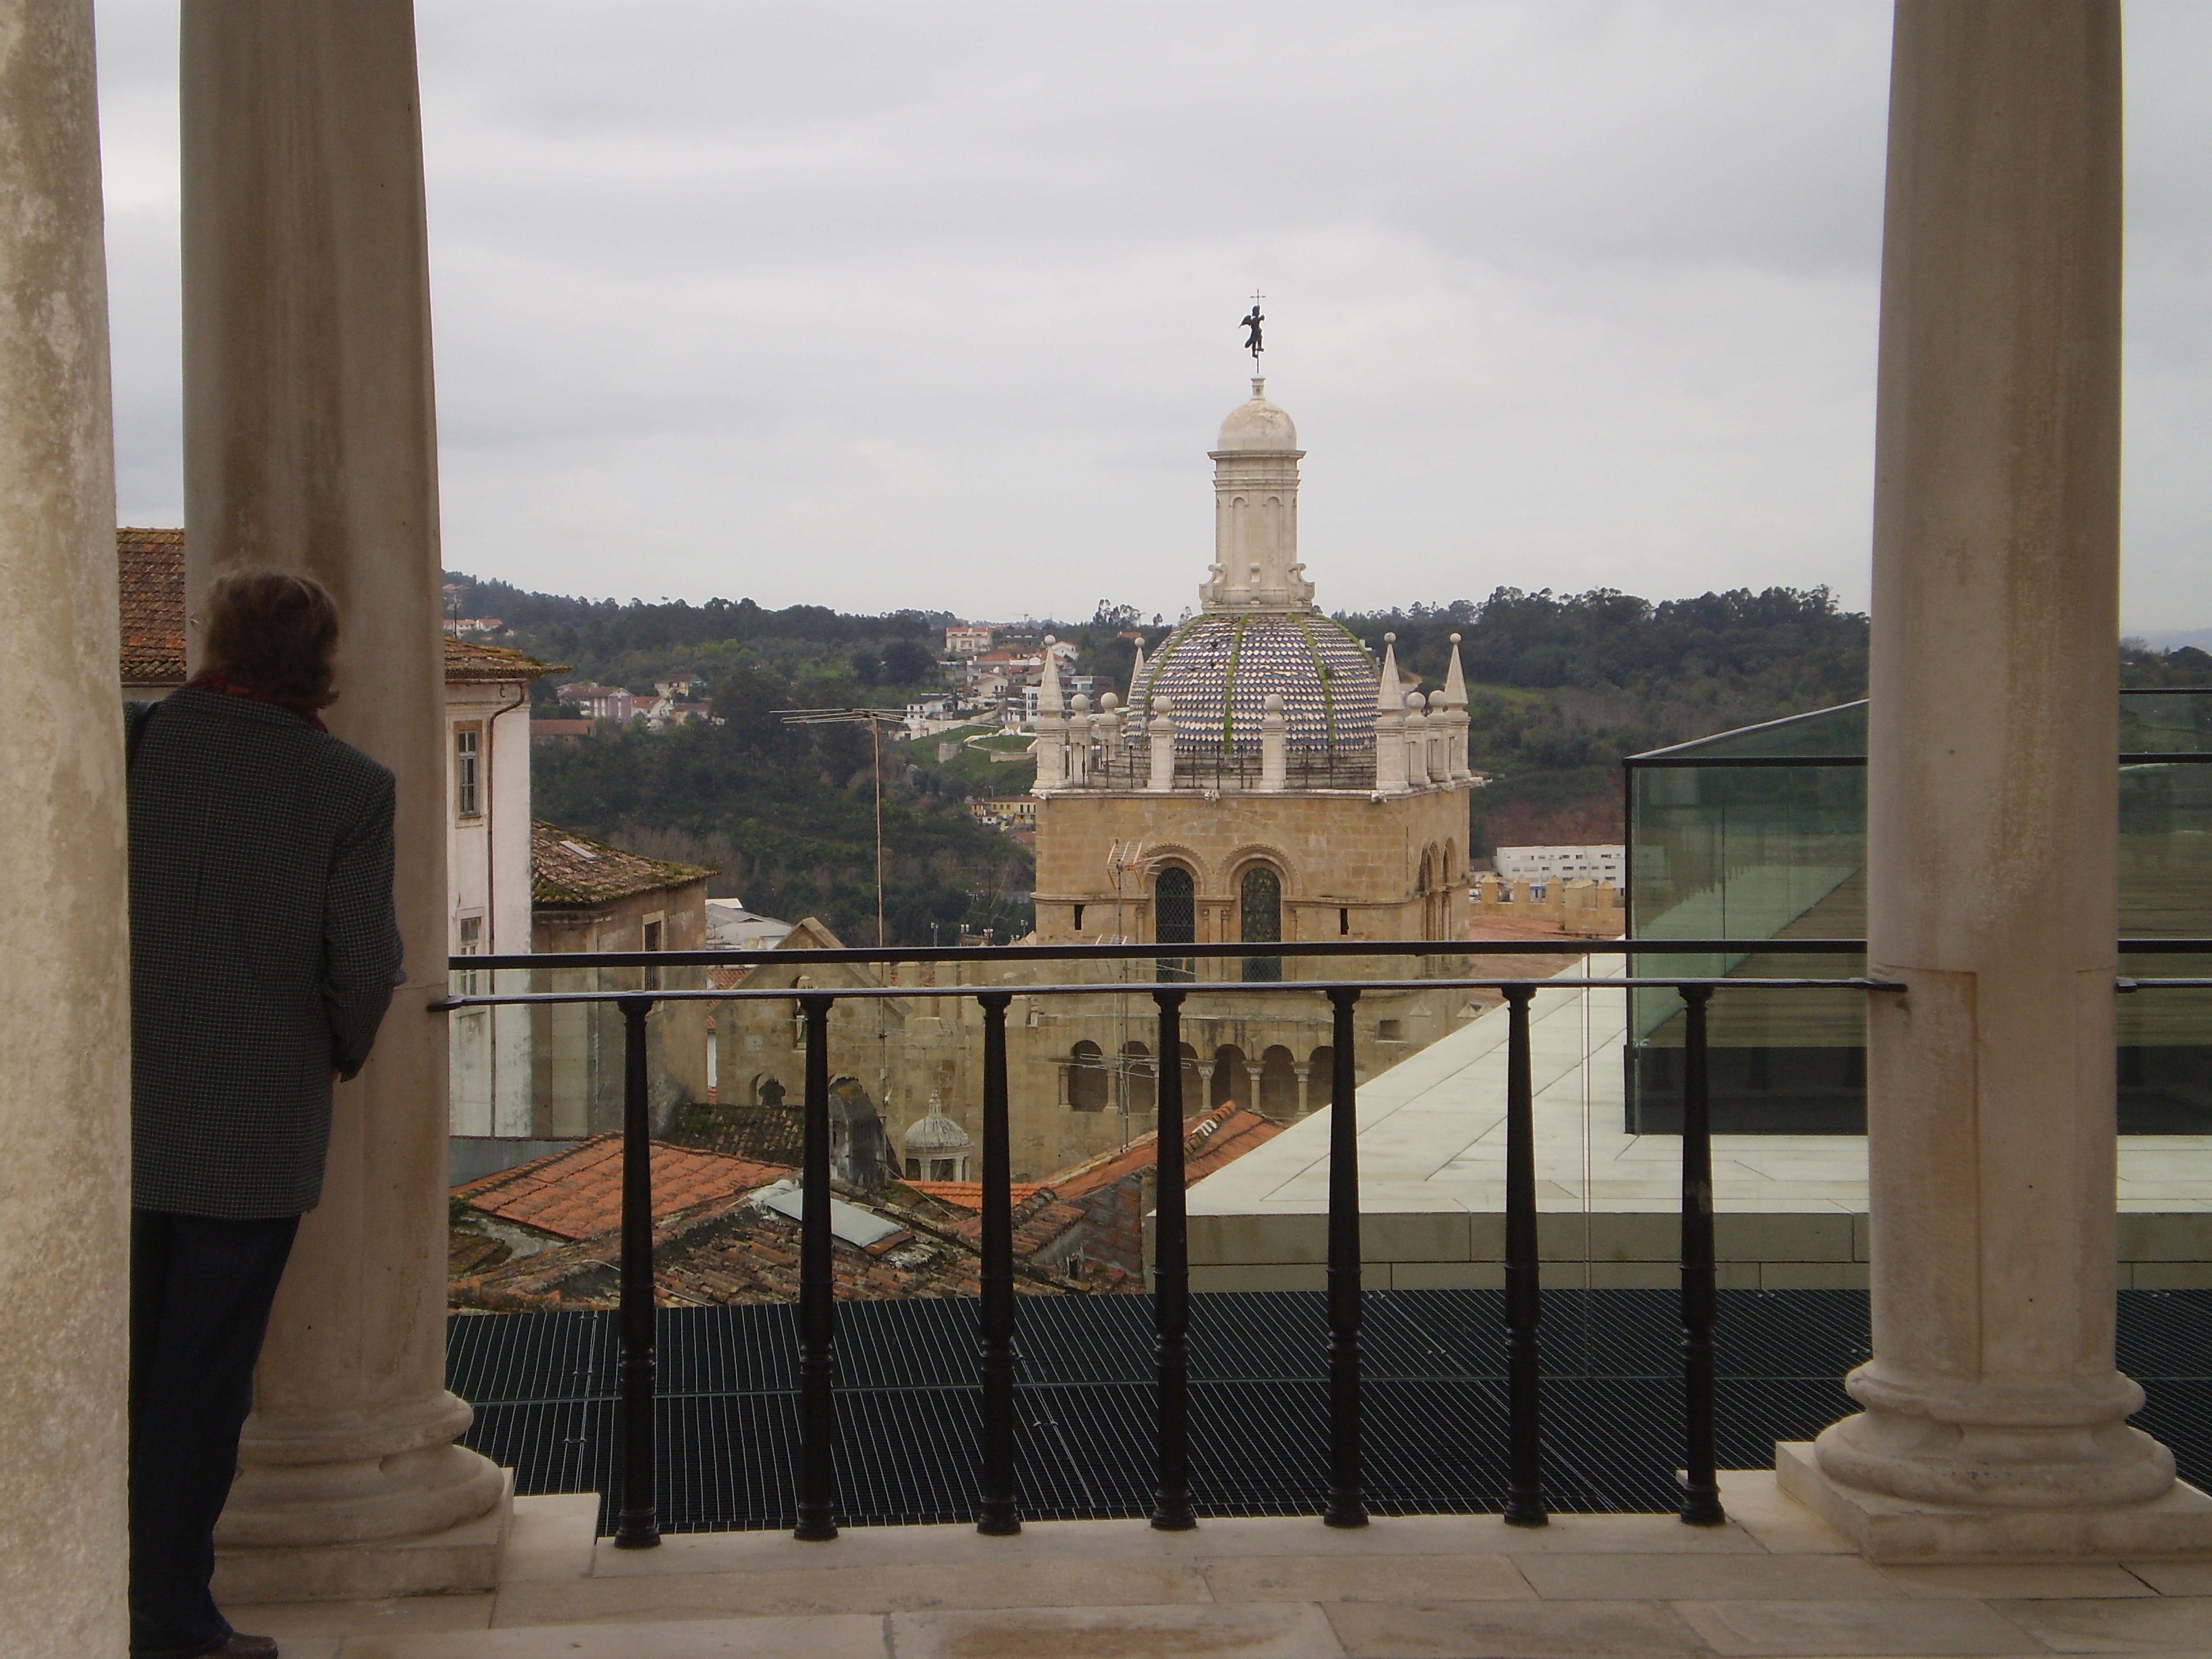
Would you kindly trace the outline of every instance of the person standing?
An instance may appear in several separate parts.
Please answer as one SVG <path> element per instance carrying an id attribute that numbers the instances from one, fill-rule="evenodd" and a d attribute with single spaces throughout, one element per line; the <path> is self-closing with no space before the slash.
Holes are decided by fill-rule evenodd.
<path id="1" fill-rule="evenodd" d="M 205 667 L 162 702 L 128 708 L 133 1126 L 130 1495 L 131 1638 L 134 1659 L 276 1655 L 273 1640 L 235 1632 L 213 1601 L 214 1529 L 229 1492 L 269 1313 L 301 1215 L 319 1201 L 335 1083 L 361 1071 L 403 969 L 392 894 L 395 781 L 391 771 L 325 731 L 318 712 L 332 702 L 339 612 L 321 583 L 286 571 L 247 568 L 219 577 L 205 599 Z"/>

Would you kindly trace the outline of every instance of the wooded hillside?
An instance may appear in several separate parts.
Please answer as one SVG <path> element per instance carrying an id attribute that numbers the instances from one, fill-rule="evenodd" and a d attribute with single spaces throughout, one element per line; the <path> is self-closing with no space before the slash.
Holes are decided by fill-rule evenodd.
<path id="1" fill-rule="evenodd" d="M 644 854 L 719 866 L 711 891 L 790 919 L 817 914 L 852 942 L 873 940 L 872 757 L 864 729 L 786 725 L 777 710 L 830 705 L 895 707 L 936 688 L 944 612 L 855 615 L 810 605 L 771 611 L 748 601 L 621 603 L 559 598 L 449 574 L 465 586 L 461 614 L 503 617 L 526 650 L 574 665 L 575 675 L 643 690 L 679 671 L 706 675 L 723 726 L 650 733 L 640 727 L 536 751 L 539 814 Z M 1443 680 L 1450 634 L 1459 633 L 1469 690 L 1471 762 L 1493 781 L 1473 794 L 1471 847 L 1619 840 L 1623 833 L 1620 761 L 1626 755 L 1864 696 L 1869 623 L 1822 589 L 1737 590 L 1656 603 L 1609 589 L 1571 595 L 1499 587 L 1486 599 L 1340 617 L 1374 648 L 1394 632 L 1401 669 L 1432 691 Z M 1024 847 L 969 819 L 966 799 L 1026 790 L 1031 768 L 994 764 L 974 745 L 884 742 L 888 931 L 892 943 L 919 944 L 960 927 L 1024 930 L 1033 862 Z M 1126 696 L 1138 635 L 1152 648 L 1169 629 L 1104 602 L 1086 622 L 1035 623 L 1076 643 L 1080 671 L 1109 674 Z M 2122 652 L 2123 684 L 2212 685 L 2212 656 L 2193 647 L 2160 653 L 2131 644 Z M 554 685 L 540 683 L 538 713 L 553 714 Z"/>

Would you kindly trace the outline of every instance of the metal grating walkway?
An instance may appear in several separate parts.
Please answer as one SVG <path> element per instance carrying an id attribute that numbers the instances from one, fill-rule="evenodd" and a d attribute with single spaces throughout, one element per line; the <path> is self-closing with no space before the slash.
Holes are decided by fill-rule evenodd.
<path id="1" fill-rule="evenodd" d="M 971 1522 L 980 1433 L 973 1300 L 842 1303 L 838 1311 L 840 1519 L 849 1525 Z M 1364 1337 L 1369 1504 L 1377 1514 L 1498 1510 L 1505 1473 L 1503 1292 L 1403 1290 L 1369 1293 Z M 781 1304 L 659 1311 L 661 1518 L 665 1531 L 726 1530 L 793 1526 L 797 1435 L 796 1309 Z M 1192 1297 L 1192 1494 L 1200 1516 L 1318 1514 L 1325 1488 L 1324 1301 L 1319 1292 L 1230 1292 Z M 1586 1512 L 1672 1511 L 1682 1420 L 1674 1292 L 1552 1290 L 1544 1297 L 1546 1486 L 1555 1510 Z M 1128 1518 L 1151 1511 L 1152 1332 L 1146 1296 L 1019 1298 L 1022 1513 L 1031 1518 Z M 611 1492 L 615 1316 L 591 1313 L 454 1316 L 449 1322 L 449 1383 L 478 1409 L 467 1443 L 516 1470 L 519 1492 Z M 1838 1379 L 1867 1353 L 1867 1297 L 1861 1291 L 1721 1291 L 1719 1466 L 1766 1467 L 1775 1439 L 1806 1438 L 1853 1407 Z M 2185 1480 L 2212 1486 L 2212 1291 L 2120 1292 L 2120 1364 L 2149 1394 L 2140 1425 L 2173 1448 Z"/>

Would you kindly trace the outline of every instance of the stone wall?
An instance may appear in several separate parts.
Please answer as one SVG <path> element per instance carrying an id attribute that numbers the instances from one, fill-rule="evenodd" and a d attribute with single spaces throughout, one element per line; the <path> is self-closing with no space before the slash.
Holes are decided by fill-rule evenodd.
<path id="1" fill-rule="evenodd" d="M 1508 881 L 1487 872 L 1474 879 L 1472 912 L 1478 919 L 1500 918 L 1552 924 L 1577 937 L 1618 938 L 1626 932 L 1626 896 L 1613 883 L 1581 880 L 1539 884 L 1521 880 Z"/>

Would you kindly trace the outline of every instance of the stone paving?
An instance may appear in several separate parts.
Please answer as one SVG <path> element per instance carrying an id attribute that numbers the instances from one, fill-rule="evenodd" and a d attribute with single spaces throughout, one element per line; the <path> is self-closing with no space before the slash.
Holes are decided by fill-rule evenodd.
<path id="1" fill-rule="evenodd" d="M 1224 1519 L 1175 1535 L 1124 1521 L 1035 1523 L 1015 1539 L 984 1539 L 964 1527 L 852 1528 L 834 1542 L 802 1545 L 781 1532 L 681 1535 L 649 1552 L 620 1552 L 592 1535 L 594 1497 L 521 1498 L 499 1589 L 489 1595 L 229 1608 L 240 1628 L 276 1633 L 289 1659 L 1569 1659 L 1685 1656 L 1826 1659 L 1850 1656 L 2212 1654 L 2212 1559 L 1994 1566 L 1873 1566 L 1778 1488 L 1770 1473 L 1723 1474 L 1730 1525 L 1704 1531 L 1655 1516 L 1561 1516 L 1545 1530 L 1510 1529 L 1491 1516 L 1381 1519 L 1362 1531 L 1334 1531 L 1310 1519 Z"/>

